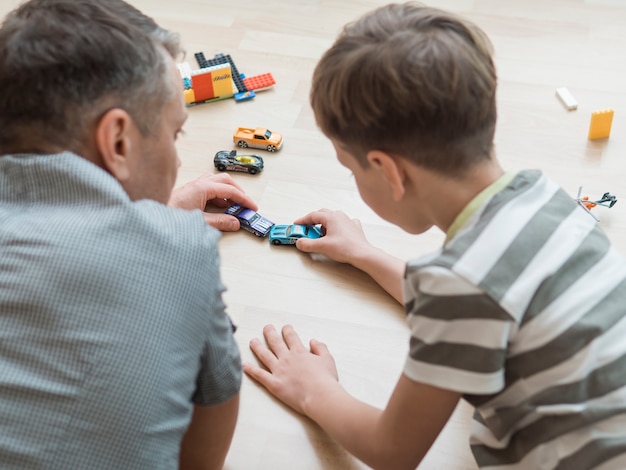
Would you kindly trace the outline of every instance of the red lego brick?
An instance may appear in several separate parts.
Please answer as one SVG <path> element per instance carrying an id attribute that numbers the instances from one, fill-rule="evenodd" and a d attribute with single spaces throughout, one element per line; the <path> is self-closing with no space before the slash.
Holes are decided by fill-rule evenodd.
<path id="1" fill-rule="evenodd" d="M 196 102 L 199 102 L 210 99 L 215 97 L 212 78 L 210 72 L 205 73 L 201 73 L 191 76 L 193 90 L 194 90 Z"/>
<path id="2" fill-rule="evenodd" d="M 276 83 L 271 73 L 267 73 L 255 76 L 242 79 L 244 83 L 248 90 L 254 90 L 258 91 L 272 86 Z"/>

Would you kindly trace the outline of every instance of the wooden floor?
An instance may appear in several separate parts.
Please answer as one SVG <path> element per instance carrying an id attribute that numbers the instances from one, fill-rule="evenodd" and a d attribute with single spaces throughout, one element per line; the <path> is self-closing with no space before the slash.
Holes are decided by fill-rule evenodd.
<path id="1" fill-rule="evenodd" d="M 285 135 L 285 147 L 276 154 L 263 153 L 267 167 L 259 176 L 233 175 L 258 202 L 259 212 L 277 223 L 289 223 L 299 216 L 321 207 L 340 209 L 361 220 L 370 240 L 405 260 L 439 247 L 444 235 L 434 230 L 416 238 L 381 220 L 360 199 L 349 173 L 336 162 L 331 146 L 316 127 L 307 98 L 314 65 L 344 23 L 385 2 L 370 0 L 226 0 L 134 0 L 130 1 L 166 27 L 180 32 L 190 65 L 195 68 L 194 52 L 230 54 L 240 71 L 249 76 L 271 72 L 278 83 L 270 90 L 259 93 L 254 100 L 237 104 L 233 99 L 191 107 L 186 133 L 178 145 L 181 162 L 179 185 L 213 168 L 212 158 L 217 150 L 232 149 L 232 133 L 237 126 L 264 126 Z M 496 136 L 497 153 L 506 169 L 541 168 L 575 197 L 579 187 L 593 197 L 608 191 L 623 199 L 613 208 L 594 208 L 601 224 L 623 254 L 626 250 L 626 2 L 619 0 L 445 0 L 429 3 L 461 13 L 478 23 L 494 42 L 499 78 L 499 124 Z M 292 323 L 305 339 L 313 337 L 325 341 L 335 356 L 343 386 L 357 397 L 383 407 L 402 369 L 408 345 L 408 332 L 401 307 L 366 276 L 350 267 L 313 259 L 289 247 L 276 247 L 245 232 L 224 235 L 221 244 L 223 278 L 228 288 L 226 299 L 230 314 L 239 328 L 236 334 L 244 360 L 252 359 L 247 343 L 267 324 Z M 239 422 L 225 468 L 232 470 L 271 469 L 358 469 L 367 468 L 336 445 L 316 425 L 284 408 L 248 378 L 244 378 Z M 461 405 L 419 469 L 476 469 L 468 444 L 469 405 Z M 586 140 L 591 111 L 607 108 L 616 110 L 610 139 L 599 141 Z M 556 87 L 567 87 L 579 102 L 578 110 L 567 112 L 555 96 Z M 18 3 L 14 0 L 0 0 L 2 16 Z"/>

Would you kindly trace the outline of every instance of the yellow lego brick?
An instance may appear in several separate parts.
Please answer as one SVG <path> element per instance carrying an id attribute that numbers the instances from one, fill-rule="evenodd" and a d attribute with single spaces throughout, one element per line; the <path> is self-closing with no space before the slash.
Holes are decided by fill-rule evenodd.
<path id="1" fill-rule="evenodd" d="M 184 90 L 184 96 L 185 102 L 186 104 L 190 104 L 195 102 L 195 94 L 193 90 L 194 89 L 188 89 Z"/>
<path id="2" fill-rule="evenodd" d="M 614 109 L 605 109 L 592 112 L 588 136 L 588 139 L 592 140 L 594 139 L 609 138 L 611 127 L 614 113 Z"/>

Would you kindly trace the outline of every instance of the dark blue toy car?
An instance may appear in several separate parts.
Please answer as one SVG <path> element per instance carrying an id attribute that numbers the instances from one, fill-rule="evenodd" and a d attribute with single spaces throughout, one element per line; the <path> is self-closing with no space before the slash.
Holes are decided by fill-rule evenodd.
<path id="1" fill-rule="evenodd" d="M 298 239 L 303 238 L 317 239 L 323 236 L 323 234 L 320 228 L 316 226 L 294 224 L 289 225 L 275 225 L 270 229 L 269 236 L 270 242 L 276 245 L 295 245 Z"/>
<path id="2" fill-rule="evenodd" d="M 250 173 L 254 175 L 262 171 L 264 167 L 264 163 L 261 156 L 254 154 L 240 154 L 238 155 L 236 150 L 229 151 L 227 150 L 223 150 L 216 153 L 214 159 L 214 166 L 220 171 L 233 171 Z"/>
<path id="3" fill-rule="evenodd" d="M 251 209 L 236 204 L 229 207 L 224 213 L 235 216 L 239 221 L 242 229 L 250 232 L 259 237 L 264 237 L 267 235 L 274 223 Z"/>

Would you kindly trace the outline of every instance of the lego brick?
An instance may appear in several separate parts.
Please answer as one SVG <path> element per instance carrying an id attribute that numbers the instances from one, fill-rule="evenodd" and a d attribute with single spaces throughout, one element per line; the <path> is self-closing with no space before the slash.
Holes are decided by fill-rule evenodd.
<path id="1" fill-rule="evenodd" d="M 234 96 L 235 101 L 239 102 L 243 101 L 247 101 L 253 99 L 256 95 L 254 90 L 247 90 L 249 91 L 238 93 L 237 92 Z"/>
<path id="2" fill-rule="evenodd" d="M 209 66 L 203 52 L 198 52 L 194 54 L 194 56 L 198 64 L 199 68 L 205 68 L 209 67 Z"/>
<path id="3" fill-rule="evenodd" d="M 186 104 L 191 104 L 195 102 L 196 100 L 194 91 L 190 88 L 191 89 L 185 89 L 184 92 L 184 99 Z"/>
<path id="4" fill-rule="evenodd" d="M 588 135 L 588 139 L 592 140 L 596 139 L 609 138 L 614 113 L 614 109 L 604 109 L 592 112 L 591 117 Z"/>
<path id="5" fill-rule="evenodd" d="M 230 55 L 218 54 L 217 53 L 213 59 L 206 59 L 202 51 L 194 54 L 196 60 L 201 68 L 205 68 L 223 64 L 229 64 L 232 72 L 232 79 L 235 89 L 234 93 L 240 93 L 248 90 L 242 80 L 239 72 Z"/>
<path id="6" fill-rule="evenodd" d="M 213 83 L 210 72 L 205 73 L 199 73 L 192 75 L 191 79 L 192 81 L 192 88 L 194 92 L 194 96 L 196 101 L 203 101 L 209 99 L 215 98 L 215 94 L 213 88 Z"/>
<path id="7" fill-rule="evenodd" d="M 234 92 L 232 81 L 232 73 L 229 64 L 219 64 L 191 72 L 191 81 L 195 96 L 196 102 L 200 102 L 215 99 L 221 99 L 233 96 Z"/>
<path id="8" fill-rule="evenodd" d="M 578 105 L 577 101 L 567 88 L 561 87 L 556 89 L 556 95 L 568 111 L 575 110 L 577 109 Z"/>
<path id="9" fill-rule="evenodd" d="M 268 88 L 272 86 L 276 83 L 271 73 L 267 73 L 251 77 L 245 78 L 244 77 L 243 81 L 248 90 L 252 90 L 259 91 Z"/>
<path id="10" fill-rule="evenodd" d="M 191 77 L 192 71 L 190 64 L 188 62 L 185 62 L 177 64 L 177 67 L 183 79 Z"/>

